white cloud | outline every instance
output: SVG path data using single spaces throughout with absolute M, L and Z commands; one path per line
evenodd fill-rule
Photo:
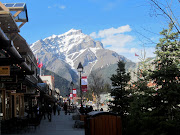
M 153 47 L 149 47 L 144 49 L 140 48 L 142 49 L 132 48 L 128 51 L 130 52 L 127 51 L 126 53 L 125 51 L 121 53 L 122 55 L 131 60 L 135 62 L 139 62 L 141 58 L 144 58 L 144 51 L 145 53 L 145 59 L 151 57 L 155 57 L 154 51 L 155 53 L 155 48 Z M 135 53 L 138 55 L 140 56 L 135 56 Z
M 100 30 L 98 33 L 94 32 L 93 32 L 89 35 L 94 38 L 100 38 L 102 43 L 103 43 L 104 46 L 108 46 L 108 49 L 113 50 L 119 53 L 122 48 L 125 47 L 126 47 L 127 44 L 132 42 L 134 39 L 134 37 L 133 36 L 124 34 L 126 32 L 130 32 L 131 30 L 130 26 L 128 25 L 124 25 L 126 26 L 122 26 L 117 28 L 113 28 L 113 27 L 108 29 Z
M 130 48 L 130 53 L 134 53 L 135 54 L 136 53 L 140 51 L 136 48 Z
M 122 0 L 110 0 L 112 1 L 108 0 L 88 0 L 94 3 L 95 4 L 96 4 L 100 5 L 103 10 L 105 11 L 109 11 L 115 9 L 113 8 L 117 8 L 121 1 L 122 3 Z
M 113 28 L 113 27 L 108 29 L 100 30 L 96 36 L 96 33 L 95 32 L 91 33 L 92 35 L 92 37 L 97 38 L 103 38 L 114 35 L 126 32 L 130 32 L 131 30 L 130 26 L 129 25 L 125 25 L 125 26 L 118 27 L 117 29 Z
M 96 33 L 97 32 L 93 32 L 89 35 L 92 37 L 96 39 L 97 38 L 99 38 L 103 44 L 106 48 L 114 51 L 122 55 L 131 60 L 137 62 L 139 57 L 135 56 L 135 53 L 141 56 L 141 50 L 145 50 L 140 47 L 135 38 L 135 37 L 129 34 L 125 33 L 126 32 L 131 32 L 131 29 L 129 25 L 125 25 L 117 28 L 113 28 L 113 27 L 108 29 L 100 30 L 100 31 Z M 146 58 L 148 57 L 152 57 L 156 56 L 152 53 L 156 50 L 155 49 L 154 47 L 150 48 L 146 48 Z
M 91 37 L 96 38 L 97 38 L 96 32 L 92 32 L 90 35 Z
M 133 39 L 133 37 L 129 35 L 117 34 L 118 35 L 113 35 L 107 36 L 107 37 L 102 39 L 101 42 L 106 46 L 107 45 L 111 45 L 115 47 L 119 47 L 117 48 L 121 47 L 124 47 L 126 44 L 127 43 L 132 41 Z
M 58 8 L 63 10 L 67 7 L 64 5 L 60 5 L 56 4 L 52 6 L 48 6 L 48 8 Z
M 59 5 L 61 6 L 57 6 L 61 9 L 65 9 L 67 7 L 63 5 Z

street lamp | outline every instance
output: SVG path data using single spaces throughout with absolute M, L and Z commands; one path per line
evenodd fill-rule
M 82 94 L 81 81 L 81 72 L 83 72 L 83 67 L 81 63 L 82 62 L 80 62 L 77 68 L 78 72 L 80 72 L 80 90 L 81 102 L 81 111 L 83 107 L 82 102 Z
M 74 86 L 73 82 L 71 82 L 72 90 L 72 106 L 73 104 L 73 84 Z
M 70 105 L 70 93 L 71 89 L 69 87 L 69 107 Z

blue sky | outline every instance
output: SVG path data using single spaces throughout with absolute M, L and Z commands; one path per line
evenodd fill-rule
M 30 44 L 40 39 L 43 39 L 50 36 L 54 34 L 57 35 L 62 34 L 73 28 L 76 29 L 81 29 L 84 34 L 90 35 L 96 40 L 100 40 L 104 45 L 105 48 L 116 51 L 118 53 L 125 56 L 133 61 L 138 61 L 138 57 L 135 57 L 135 52 L 141 56 L 141 51 L 144 51 L 143 46 L 145 46 L 146 53 L 146 57 L 154 56 L 153 52 L 156 44 L 152 44 L 149 39 L 156 43 L 158 42 L 159 37 L 159 33 L 162 29 L 167 27 L 166 23 L 164 23 L 160 17 L 155 17 L 152 10 L 151 5 L 148 0 L 1 0 L 2 3 L 16 3 L 25 2 L 27 6 L 29 22 L 24 25 L 21 29 L 20 33 L 26 40 Z

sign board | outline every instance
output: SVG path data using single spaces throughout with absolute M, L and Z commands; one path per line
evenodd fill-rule
M 73 97 L 76 97 L 76 89 L 73 89 Z
M 0 66 L 0 76 L 10 76 L 10 66 Z
M 81 81 L 81 87 L 83 92 L 87 92 L 87 84 L 88 84 L 87 80 L 87 76 L 82 76 Z
M 0 83 L 17 83 L 17 76 L 0 76 Z

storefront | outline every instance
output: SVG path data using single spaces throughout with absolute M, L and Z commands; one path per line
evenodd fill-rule
M 11 90 L 0 89 L 0 115 L 1 119 L 5 120 L 15 117 L 20 117 L 24 116 L 24 94 L 22 93 L 16 93 L 15 91 Z

